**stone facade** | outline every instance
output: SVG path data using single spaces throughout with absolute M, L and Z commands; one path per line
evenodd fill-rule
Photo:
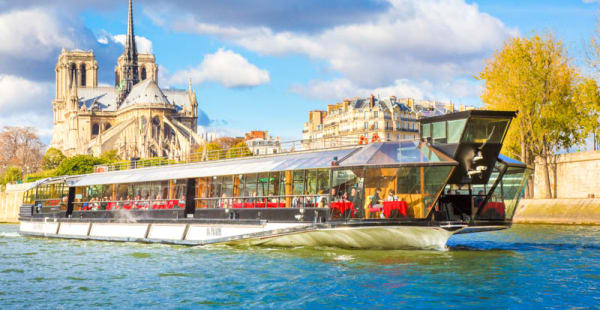
M 14 223 L 18 222 L 19 210 L 22 204 L 25 191 L 31 187 L 33 183 L 28 183 L 24 184 L 7 184 L 5 190 L 0 189 L 0 223 Z
M 556 188 L 557 198 L 587 198 L 592 196 L 600 197 L 600 151 L 590 151 L 586 152 L 581 152 L 565 154 L 557 156 L 555 161 L 551 162 L 549 169 L 550 173 L 550 181 L 552 189 Z M 534 180 L 534 198 L 546 198 L 546 190 L 543 175 L 543 167 L 540 160 L 536 160 Z
M 370 140 L 393 141 L 412 140 L 418 138 L 419 125 L 418 118 L 454 112 L 454 105 L 428 101 L 417 101 L 410 98 L 398 99 L 393 96 L 381 99 L 374 97 L 372 94 L 370 98 L 360 98 L 348 99 L 336 104 L 328 105 L 327 110 L 315 110 L 309 112 L 309 120 L 304 124 L 303 135 L 303 145 L 310 148 L 314 144 L 320 146 L 324 143 L 329 143 L 333 144 L 346 141 L 358 141 L 361 136 Z M 461 106 L 459 110 L 472 109 L 472 107 Z
M 51 146 L 60 149 L 68 156 L 79 154 L 92 154 L 97 156 L 106 151 L 116 149 L 121 158 L 141 157 L 145 158 L 158 156 L 173 159 L 183 159 L 190 153 L 193 144 L 200 144 L 205 141 L 197 134 L 197 123 L 198 107 L 196 95 L 190 84 L 188 90 L 178 90 L 162 89 L 157 85 L 158 69 L 154 55 L 137 53 L 133 28 L 132 4 L 130 0 L 127 39 L 124 52 L 118 59 L 115 69 L 115 87 L 98 86 L 98 64 L 92 51 L 70 50 L 63 50 L 58 59 L 56 67 L 56 97 L 53 101 L 54 127 Z

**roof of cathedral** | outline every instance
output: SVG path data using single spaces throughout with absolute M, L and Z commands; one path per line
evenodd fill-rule
M 150 79 L 144 81 L 137 84 L 133 87 L 128 95 L 123 102 L 120 108 L 123 109 L 130 106 L 141 104 L 154 104 L 171 105 L 168 99 L 155 82 Z
M 162 91 L 155 82 L 149 79 L 137 84 L 136 84 L 121 106 L 120 109 L 136 104 L 150 104 L 154 103 L 163 104 L 172 104 L 178 110 L 182 110 L 184 106 L 191 103 L 189 95 L 186 90 L 179 90 L 169 89 Z M 117 110 L 117 104 L 118 92 L 117 88 L 111 87 L 98 87 L 94 88 L 84 87 L 78 87 L 77 92 L 80 103 L 86 106 L 87 109 L 92 109 L 95 105 L 100 111 L 113 112 Z

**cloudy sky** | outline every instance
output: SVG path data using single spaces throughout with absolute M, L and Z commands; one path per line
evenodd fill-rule
M 598 0 L 473 1 L 453 0 L 370 0 L 358 1 L 336 0 L 228 0 L 214 1 L 160 0 L 134 0 L 134 19 L 139 51 L 155 53 L 159 69 L 160 87 L 185 88 L 190 77 L 193 81 L 202 113 L 198 124 L 216 129 L 223 134 L 239 135 L 248 130 L 267 130 L 286 139 L 299 138 L 309 110 L 320 109 L 345 98 L 369 95 L 411 97 L 478 105 L 481 86 L 473 77 L 481 71 L 486 60 L 511 36 L 550 31 L 565 42 L 575 63 L 583 65 L 584 43 L 594 31 L 598 14 Z M 49 143 L 52 127 L 52 99 L 55 95 L 54 66 L 62 48 L 92 49 L 98 59 L 100 83 L 114 83 L 113 69 L 122 50 L 127 21 L 127 0 L 60 0 L 0 0 L 0 125 L 25 125 L 37 127 L 45 142 Z

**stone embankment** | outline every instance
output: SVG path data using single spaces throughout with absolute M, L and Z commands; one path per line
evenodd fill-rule
M 23 197 L 25 190 L 32 185 L 28 183 L 26 184 L 10 184 L 6 185 L 6 189 L 4 191 L 0 190 L 0 223 L 17 223 L 18 221 L 19 208 L 22 202 Z
M 600 225 L 600 198 L 588 199 L 533 199 L 521 200 L 513 219 L 514 223 L 554 224 L 577 224 Z

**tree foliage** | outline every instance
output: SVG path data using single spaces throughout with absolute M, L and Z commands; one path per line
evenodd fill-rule
M 22 175 L 23 177 L 22 170 L 18 167 L 7 167 L 0 175 L 0 185 L 5 185 L 9 183 L 14 183 L 22 180 Z
M 107 151 L 104 152 L 100 155 L 100 159 L 104 161 L 106 163 L 113 163 L 118 162 L 122 160 L 118 154 L 117 150 L 115 149 Z
M 83 174 L 92 173 L 95 165 L 103 164 L 107 162 L 102 159 L 95 157 L 91 155 L 76 155 L 63 160 L 57 168 L 56 175 L 76 175 Z
M 51 147 L 46 152 L 43 158 L 42 167 L 45 170 L 51 170 L 57 168 L 60 164 L 66 157 L 60 150 L 55 148 Z
M 528 38 L 517 37 L 509 40 L 486 66 L 479 76 L 485 83 L 482 99 L 487 108 L 497 110 L 515 110 L 519 112 L 507 136 L 503 152 L 533 166 L 536 156 L 542 160 L 545 188 L 549 199 L 552 192 L 550 186 L 548 162 L 560 149 L 568 149 L 584 142 L 587 127 L 586 122 L 589 116 L 586 110 L 578 107 L 575 96 L 579 79 L 579 73 L 572 64 L 562 43 L 549 34 L 542 36 L 535 34 Z M 530 187 L 529 195 L 533 194 Z
M 252 153 L 248 147 L 245 142 L 241 141 L 229 148 L 226 153 L 226 158 L 230 158 L 245 157 L 251 155 Z
M 10 127 L 6 126 L 0 132 L 0 168 L 10 166 L 19 167 L 23 173 L 30 173 L 38 170 L 42 163 L 42 156 L 44 145 L 32 127 Z

